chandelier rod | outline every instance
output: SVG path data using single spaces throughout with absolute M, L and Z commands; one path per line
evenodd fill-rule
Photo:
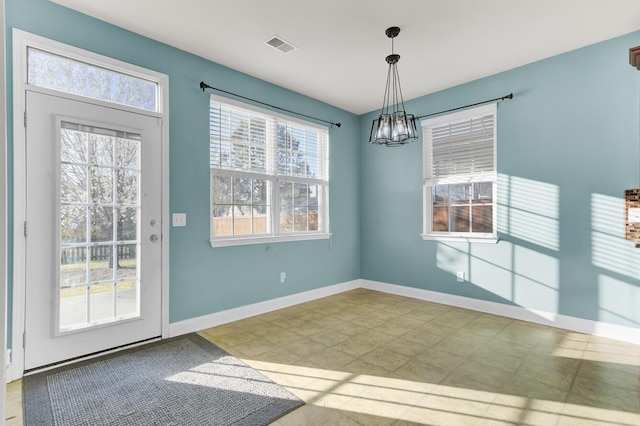
M 332 126 L 341 127 L 341 123 L 333 122 L 315 117 L 287 109 L 263 102 L 247 97 L 231 92 L 211 86 L 201 81 L 199 85 L 203 92 L 207 89 L 211 89 L 237 97 L 243 99 L 247 100 L 279 110 L 294 114 L 311 119 L 329 124 Z
M 415 117 L 416 120 L 441 114 L 459 110 L 488 103 L 497 101 L 501 101 L 509 99 L 509 100 L 513 98 L 513 93 L 500 97 L 471 104 L 463 106 L 450 109 L 437 112 Z

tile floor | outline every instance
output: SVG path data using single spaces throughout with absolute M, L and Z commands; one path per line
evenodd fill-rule
M 276 421 L 275 425 L 513 425 L 640 425 L 640 346 L 552 328 L 506 318 L 363 289 L 359 289 L 201 331 L 200 334 L 265 374 L 304 400 L 305 405 Z M 22 425 L 21 385 L 19 381 L 8 385 L 7 425 Z

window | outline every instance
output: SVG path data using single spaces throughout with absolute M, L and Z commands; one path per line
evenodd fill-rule
M 329 182 L 328 169 L 328 128 L 310 123 L 296 120 L 269 111 L 238 103 L 212 95 L 210 105 L 211 246 L 219 246 L 325 238 L 329 238 L 328 203 Z
M 32 47 L 27 47 L 27 82 L 32 85 L 99 100 L 106 101 L 154 112 L 159 112 L 158 82 L 139 77 L 129 73 L 120 72 L 108 66 L 101 66 L 85 62 Z
M 442 239 L 472 241 L 497 241 L 495 197 L 497 176 L 496 165 L 496 104 L 488 105 L 423 121 L 424 189 L 424 226 L 423 239 Z

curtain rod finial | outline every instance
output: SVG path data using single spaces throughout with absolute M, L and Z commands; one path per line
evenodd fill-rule
M 199 87 L 200 85 L 200 87 L 202 90 L 203 92 L 208 86 L 208 85 L 202 81 L 201 80 Z

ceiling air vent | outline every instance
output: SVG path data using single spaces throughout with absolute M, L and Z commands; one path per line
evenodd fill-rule
M 274 48 L 284 53 L 289 53 L 297 48 L 291 44 L 280 37 L 275 35 L 268 39 L 265 43 Z

